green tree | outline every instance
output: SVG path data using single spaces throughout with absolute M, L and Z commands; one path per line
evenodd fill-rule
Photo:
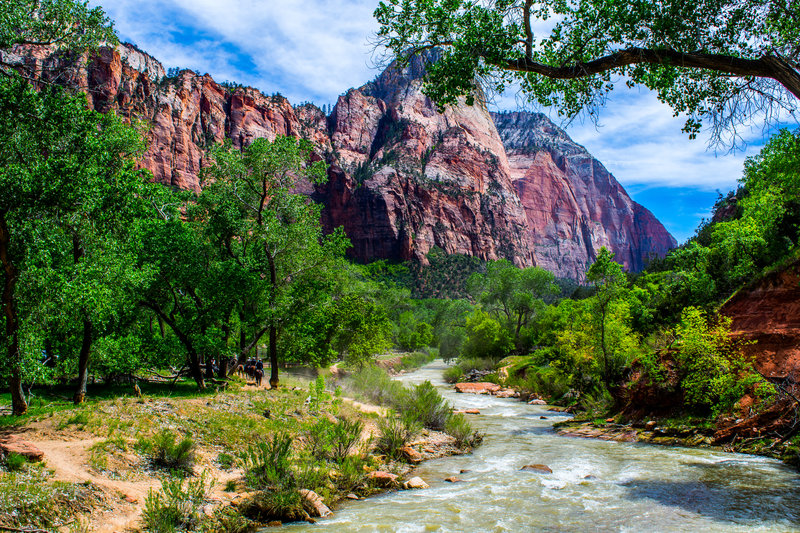
M 14 414 L 20 414 L 27 410 L 21 387 L 23 354 L 20 347 L 20 334 L 45 294 L 31 288 L 47 286 L 46 276 L 52 276 L 58 257 L 68 253 L 71 273 L 61 272 L 86 289 L 98 287 L 95 270 L 84 260 L 88 235 L 98 235 L 96 226 L 110 219 L 109 209 L 117 208 L 142 180 L 131 158 L 142 146 L 138 134 L 112 114 L 102 115 L 87 109 L 85 96 L 71 94 L 55 86 L 35 92 L 24 79 L 13 77 L 0 79 L 0 191 L 0 261 L 3 267 L 3 291 L 2 302 L 5 325 L 4 341 L 7 350 Z M 92 332 L 86 332 L 87 347 L 81 351 L 81 367 L 88 365 L 88 344 Z M 91 327 L 91 318 L 83 312 L 83 328 Z M 25 302 L 20 301 L 20 289 L 31 297 Z M 38 357 L 34 348 L 28 344 L 29 357 Z M 90 299 L 97 295 L 90 291 L 85 297 Z
M 522 328 L 528 326 L 537 313 L 543 310 L 545 306 L 544 300 L 553 298 L 560 291 L 552 273 L 540 267 L 529 267 L 521 269 L 506 260 L 490 261 L 485 274 L 474 273 L 468 281 L 468 285 L 478 301 L 492 314 L 503 319 L 513 331 L 514 340 L 518 347 Z
M 614 254 L 603 246 L 598 254 L 596 259 L 587 272 L 586 278 L 595 288 L 596 292 L 591 301 L 593 309 L 593 319 L 596 324 L 597 343 L 601 357 L 604 383 L 608 387 L 617 376 L 617 372 L 620 366 L 617 362 L 621 353 L 622 341 L 627 333 L 616 318 L 619 310 L 615 309 L 616 305 L 623 297 L 623 292 L 626 279 L 621 265 L 614 261 Z
M 440 61 L 429 66 L 426 93 L 440 104 L 453 104 L 462 95 L 472 104 L 476 77 L 501 93 L 511 82 L 518 82 L 526 97 L 544 106 L 556 106 L 562 114 L 572 117 L 586 108 L 592 115 L 621 75 L 629 86 L 642 85 L 656 92 L 658 98 L 689 118 L 684 129 L 694 135 L 700 130 L 702 118 L 710 118 L 717 134 L 735 129 L 737 123 L 765 110 L 777 121 L 779 112 L 796 109 L 800 91 L 800 75 L 796 49 L 800 43 L 800 12 L 796 3 L 779 0 L 634 0 L 623 2 L 612 0 L 581 0 L 534 2 L 530 0 L 382 0 L 374 14 L 380 25 L 377 39 L 402 61 L 431 48 L 440 50 Z
M 704 312 L 696 308 L 690 307 L 684 310 L 679 324 L 676 329 L 677 343 L 678 348 L 676 357 L 681 373 L 681 385 L 686 395 L 686 403 L 692 408 L 712 411 L 716 414 L 730 409 L 744 394 L 748 387 L 759 381 L 759 377 L 752 372 L 741 352 L 741 344 L 730 337 L 731 318 L 721 317 L 711 321 Z
M 497 361 L 506 356 L 513 346 L 513 340 L 509 332 L 499 322 L 484 311 L 476 309 L 474 313 L 466 319 L 466 338 L 463 345 L 462 354 L 467 357 L 482 358 L 489 358 Z
M 430 345 L 433 340 L 433 327 L 429 324 L 421 320 L 417 319 L 412 311 L 406 311 L 401 314 L 398 324 L 398 329 L 396 337 L 397 343 L 400 348 L 407 351 L 413 351 Z
M 270 386 L 278 387 L 278 336 L 290 319 L 311 303 L 300 297 L 314 294 L 293 290 L 304 277 L 317 275 L 325 271 L 323 266 L 341 257 L 349 243 L 340 229 L 327 236 L 323 235 L 320 223 L 320 206 L 297 191 L 302 182 L 321 183 L 327 178 L 323 161 L 312 162 L 313 147 L 309 141 L 279 136 L 273 141 L 261 138 L 239 151 L 228 144 L 217 147 L 210 154 L 212 164 L 204 172 L 204 189 L 199 201 L 199 208 L 204 210 L 209 229 L 220 252 L 233 260 L 249 279 L 245 305 L 241 310 L 243 323 L 249 325 L 254 332 L 243 348 L 248 351 L 267 333 L 269 340 Z

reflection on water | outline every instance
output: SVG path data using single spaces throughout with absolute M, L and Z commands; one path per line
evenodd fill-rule
M 285 526 L 284 530 L 299 531 L 419 532 L 592 531 L 800 531 L 800 474 L 775 461 L 763 458 L 729 454 L 703 449 L 672 448 L 563 437 L 554 433 L 550 427 L 564 416 L 510 399 L 455 393 L 440 378 L 445 365 L 438 361 L 401 379 L 408 384 L 431 380 L 458 409 L 478 408 L 482 414 L 469 417 L 475 427 L 486 435 L 483 445 L 471 455 L 445 458 L 424 463 L 415 471 L 432 486 L 427 490 L 403 491 L 345 504 L 331 517 L 312 525 L 303 523 Z M 522 466 L 533 463 L 547 464 L 553 471 L 552 475 L 519 470 Z M 463 481 L 449 484 L 442 480 L 455 474 Z

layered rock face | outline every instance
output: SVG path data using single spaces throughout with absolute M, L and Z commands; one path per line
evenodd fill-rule
M 104 49 L 89 62 L 89 68 L 74 72 L 71 82 L 87 88 L 90 105 L 102 112 L 112 111 L 148 126 L 149 146 L 141 162 L 161 184 L 198 191 L 207 147 L 229 139 L 235 147 L 245 146 L 255 138 L 285 135 L 310 138 L 330 167 L 328 184 L 303 190 L 324 205 L 323 222 L 327 229 L 343 226 L 353 245 L 351 255 L 360 260 L 386 259 L 426 261 L 426 255 L 434 245 L 445 251 L 488 259 L 506 258 L 521 266 L 539 264 L 561 276 L 580 280 L 601 246 L 608 246 L 630 270 L 640 270 L 650 255 L 663 255 L 676 242 L 647 210 L 633 202 L 603 166 L 542 115 L 522 113 L 491 115 L 483 104 L 453 106 L 441 114 L 420 89 L 426 61 L 420 58 L 403 69 L 390 68 L 373 81 L 340 97 L 330 117 L 312 105 L 294 107 L 280 95 L 267 96 L 254 89 L 222 86 L 210 78 L 186 70 L 169 78 L 156 60 L 130 45 Z M 26 48 L 15 58 L 3 58 L 49 67 L 64 59 Z
M 800 261 L 796 261 L 781 269 L 770 273 L 757 282 L 740 290 L 721 307 L 720 313 L 732 318 L 731 329 L 733 336 L 745 341 L 755 341 L 744 346 L 745 355 L 752 356 L 757 369 L 768 378 L 789 379 L 796 383 L 800 383 Z
M 604 246 L 616 254 L 615 258 L 631 271 L 641 271 L 650 257 L 662 257 L 677 244 L 675 240 L 649 211 L 632 200 L 603 165 L 542 114 L 522 112 L 492 114 L 510 162 L 512 180 L 524 207 L 531 232 L 537 264 L 564 277 L 582 279 L 588 265 L 592 263 L 598 250 Z

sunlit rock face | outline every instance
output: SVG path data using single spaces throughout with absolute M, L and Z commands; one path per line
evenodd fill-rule
M 524 207 L 533 242 L 536 263 L 565 277 L 580 279 L 600 248 L 605 246 L 616 254 L 616 260 L 632 271 L 641 271 L 650 257 L 663 257 L 677 242 L 656 218 L 646 209 L 632 200 L 622 187 L 603 165 L 542 114 L 522 112 L 492 114 L 508 157 L 513 183 Z
M 90 105 L 101 112 L 113 111 L 144 126 L 149 145 L 139 164 L 152 172 L 155 181 L 182 189 L 201 190 L 200 176 L 209 146 L 228 140 L 236 147 L 245 146 L 255 138 L 285 135 L 309 138 L 316 146 L 317 156 L 329 164 L 329 181 L 321 186 L 306 185 L 301 190 L 324 204 L 323 223 L 327 229 L 343 226 L 353 245 L 350 254 L 361 262 L 380 258 L 424 261 L 431 248 L 488 259 L 506 258 L 519 265 L 540 265 L 561 276 L 580 280 L 601 246 L 609 247 L 629 270 L 641 270 L 650 256 L 662 256 L 676 242 L 648 210 L 633 202 L 605 167 L 542 115 L 525 113 L 491 114 L 483 104 L 452 106 L 441 112 L 421 91 L 426 59 L 417 59 L 404 68 L 390 67 L 372 82 L 342 94 L 329 117 L 311 103 L 295 107 L 280 95 L 267 96 L 254 89 L 219 85 L 209 76 L 185 70 L 170 77 L 156 59 L 128 44 L 100 50 L 86 68 L 72 72 L 70 82 L 86 89 Z M 66 60 L 39 50 L 19 49 L 15 60 L 47 67 Z

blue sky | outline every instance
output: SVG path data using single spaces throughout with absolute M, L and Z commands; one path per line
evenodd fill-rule
M 378 0 L 240 0 L 234 3 L 217 0 L 92 0 L 93 5 L 101 5 L 112 19 L 122 40 L 130 41 L 160 60 L 167 67 L 189 68 L 213 75 L 217 81 L 229 80 L 254 86 L 267 93 L 279 92 L 296 104 L 308 100 L 320 105 L 331 104 L 349 88 L 361 85 L 378 75 L 370 39 L 377 26 L 371 15 Z M 706 134 L 693 141 L 680 131 L 684 121 L 676 117 L 647 90 L 616 90 L 601 112 L 598 124 L 577 121 L 564 127 L 571 137 L 598 158 L 615 176 L 633 198 L 652 211 L 681 243 L 691 236 L 701 219 L 708 216 L 719 191 L 724 194 L 736 186 L 745 158 L 756 153 L 765 140 L 760 127 L 741 132 L 745 146 L 734 152 L 709 149 Z M 492 105 L 498 109 L 517 109 L 514 95 L 500 95 Z

